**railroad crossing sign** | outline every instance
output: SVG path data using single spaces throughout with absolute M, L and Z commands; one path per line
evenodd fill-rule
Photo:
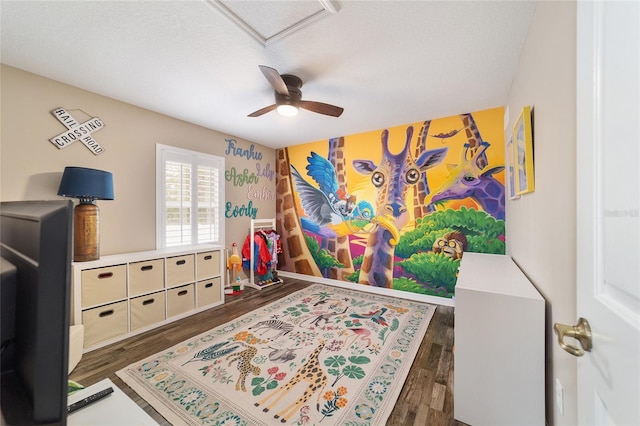
M 92 133 L 104 127 L 104 123 L 97 117 L 93 117 L 86 121 L 80 124 L 63 108 L 57 108 L 51 112 L 68 130 L 60 134 L 49 139 L 58 149 L 62 149 L 79 140 L 95 155 L 101 154 L 104 150 L 96 140 L 92 138 Z

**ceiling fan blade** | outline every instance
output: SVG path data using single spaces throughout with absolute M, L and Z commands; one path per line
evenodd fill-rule
M 289 91 L 284 81 L 280 75 L 278 71 L 273 68 L 263 65 L 259 65 L 260 69 L 264 75 L 276 92 L 282 95 L 289 95 Z
M 322 114 L 335 117 L 339 117 L 343 113 L 344 109 L 341 107 L 336 106 L 320 102 L 311 101 L 307 101 L 301 100 L 298 107 L 306 109 L 310 111 Z
M 269 112 L 275 110 L 277 106 L 278 105 L 274 104 L 258 110 L 248 115 L 248 117 L 257 117 Z

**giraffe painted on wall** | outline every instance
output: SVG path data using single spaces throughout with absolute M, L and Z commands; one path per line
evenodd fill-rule
M 343 280 L 345 276 L 354 272 L 348 236 L 336 236 L 338 237 L 326 239 L 326 247 L 333 256 L 341 263 L 346 266 L 342 268 L 332 267 L 327 278 Z M 345 145 L 344 137 L 329 139 L 328 159 L 334 166 L 337 180 L 339 185 L 339 189 L 347 194 L 346 162 L 344 149 Z
M 424 172 L 442 162 L 447 151 L 446 147 L 423 152 L 417 160 L 412 159 L 410 152 L 410 146 L 413 133 L 413 127 L 409 126 L 406 131 L 406 141 L 404 147 L 400 153 L 394 154 L 390 152 L 388 143 L 389 131 L 385 129 L 381 135 L 383 154 L 381 161 L 377 164 L 370 160 L 353 160 L 354 169 L 362 174 L 371 176 L 371 181 L 376 188 L 375 222 L 380 226 L 369 236 L 359 276 L 359 283 L 381 287 L 392 288 L 395 244 L 399 241 L 399 230 L 409 222 L 410 216 L 407 210 L 406 197 L 408 189 L 417 185 Z
M 457 165 L 449 165 L 449 174 L 441 186 L 426 197 L 425 203 L 431 204 L 456 199 L 472 198 L 486 213 L 499 220 L 505 220 L 505 189 L 503 184 L 496 179 L 493 175 L 505 169 L 503 165 L 496 166 L 485 170 L 488 164 L 486 153 L 491 144 L 483 140 L 471 114 L 462 114 L 462 118 L 467 138 L 467 142 L 461 152 L 459 161 Z
M 484 141 L 481 136 L 480 132 L 474 119 L 471 113 L 466 113 L 460 115 L 467 140 L 469 155 L 477 158 L 476 162 L 479 168 L 484 169 L 488 164 L 488 160 L 485 152 L 476 156 L 476 152 L 480 149 Z
M 430 192 L 425 171 L 423 173 L 423 177 L 413 188 L 414 197 L 413 201 L 414 209 L 414 219 L 416 219 L 424 216 L 429 212 L 435 210 L 432 204 L 425 204 L 424 200 Z M 426 150 L 426 141 L 431 123 L 431 119 L 423 122 L 423 124 L 420 131 L 417 144 L 415 150 L 414 158 L 419 158 Z
M 267 412 L 270 410 L 299 383 L 306 382 L 306 387 L 300 397 L 273 416 L 277 419 L 280 418 L 283 424 L 319 391 L 318 402 L 321 394 L 328 382 L 328 377 L 320 361 L 319 356 L 325 345 L 325 341 L 321 339 L 319 344 L 309 356 L 306 362 L 298 368 L 296 372 L 286 384 L 282 385 L 266 396 L 254 404 L 258 406 L 266 404 L 270 399 L 275 398 L 270 403 L 263 408 L 263 412 Z

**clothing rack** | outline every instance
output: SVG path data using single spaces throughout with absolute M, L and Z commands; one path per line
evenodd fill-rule
M 259 230 L 275 230 L 275 217 L 270 219 L 251 219 L 250 232 L 250 256 L 249 269 L 250 269 L 248 286 L 259 290 L 275 284 L 283 283 L 283 279 L 278 279 L 267 282 L 256 283 L 255 278 L 255 261 L 254 240 L 255 232 Z

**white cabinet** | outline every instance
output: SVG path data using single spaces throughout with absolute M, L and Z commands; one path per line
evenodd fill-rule
M 105 256 L 95 261 L 72 263 L 73 277 L 72 325 L 83 324 L 85 332 L 84 353 L 117 341 L 224 303 L 224 287 L 221 273 L 224 269 L 223 247 L 210 245 L 201 245 L 187 248 L 158 250 Z
M 472 253 L 463 253 L 455 295 L 454 411 L 455 419 L 471 425 L 545 425 L 545 302 L 538 292 L 509 256 Z

